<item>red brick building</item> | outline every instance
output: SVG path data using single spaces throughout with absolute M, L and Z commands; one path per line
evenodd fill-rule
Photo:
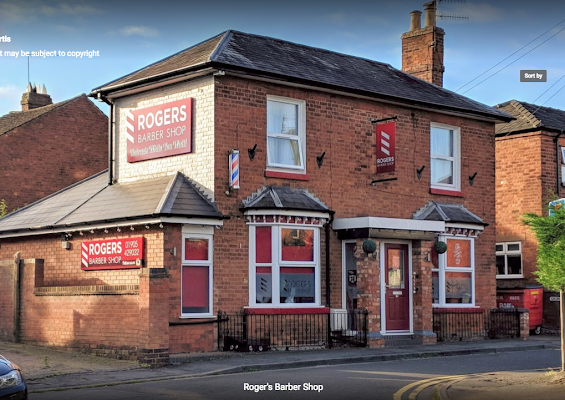
M 565 145 L 565 138 L 562 131 L 565 124 L 565 111 L 535 105 L 513 100 L 496 106 L 496 107 L 515 117 L 514 121 L 496 124 L 496 198 L 497 228 L 496 232 L 497 244 L 497 285 L 501 288 L 522 288 L 526 285 L 536 283 L 534 272 L 536 268 L 537 242 L 531 230 L 522 224 L 521 220 L 524 213 L 531 212 L 541 215 L 547 215 L 549 202 L 555 199 L 564 197 L 565 193 L 562 168 L 565 164 L 561 148 Z
M 242 344 L 275 348 L 278 335 L 299 318 L 317 316 L 315 332 L 330 320 L 331 330 L 346 337 L 359 328 L 355 310 L 368 310 L 368 344 L 378 346 L 400 337 L 416 343 L 435 343 L 431 314 L 434 307 L 443 310 L 477 310 L 495 306 L 494 142 L 494 123 L 512 119 L 506 114 L 381 63 L 266 37 L 228 31 L 92 91 L 91 95 L 107 102 L 112 109 L 111 158 L 108 175 L 97 175 L 0 222 L 0 265 L 17 276 L 13 255 L 19 251 L 22 288 L 19 320 L 12 324 L 19 339 L 138 357 L 147 362 L 165 362 L 170 353 L 210 350 Z M 237 335 L 218 334 L 218 311 L 233 315 L 241 311 L 267 319 L 277 314 L 282 325 L 266 332 L 253 343 L 237 343 Z M 440 29 L 429 25 L 422 30 L 416 20 L 407 41 Z M 302 336 L 297 346 L 326 344 L 320 336 L 312 340 Z M 437 241 L 446 244 L 446 253 L 436 253 Z
M 22 109 L 0 117 L 0 200 L 4 199 L 9 212 L 20 208 L 107 168 L 108 119 L 84 94 L 68 100 L 53 104 L 43 86 L 43 94 L 29 84 L 28 88 L 21 98 Z

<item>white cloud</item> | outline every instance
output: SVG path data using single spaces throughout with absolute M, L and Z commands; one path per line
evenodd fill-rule
M 11 84 L 4 86 L 0 86 L 0 97 L 6 98 L 19 94 L 21 91 L 23 94 L 23 88 L 22 90 L 18 89 L 15 85 Z
M 321 18 L 322 20 L 326 20 L 334 23 L 341 24 L 345 23 L 345 22 L 348 18 L 346 14 L 342 12 L 335 12 L 337 13 L 327 14 L 322 16 Z
M 158 36 L 159 33 L 157 29 L 152 28 L 144 26 L 127 26 L 119 30 L 121 35 L 127 36 L 140 35 L 138 36 L 151 37 Z
M 71 4 L 60 2 L 50 5 L 43 4 L 38 0 L 32 0 L 26 1 L 24 5 L 23 2 L 15 0 L 5 0 L 0 3 L 0 14 L 3 22 L 9 22 L 26 23 L 35 20 L 41 16 L 54 17 L 62 15 L 74 15 L 97 14 L 104 12 L 87 4 Z
M 78 30 L 72 27 L 65 25 L 54 25 L 55 29 L 62 32 L 70 33 L 74 33 L 78 32 Z

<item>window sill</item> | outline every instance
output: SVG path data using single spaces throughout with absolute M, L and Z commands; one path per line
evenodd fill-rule
M 267 170 L 265 170 L 265 172 L 264 176 L 267 177 L 278 178 L 289 179 L 307 181 L 309 180 L 309 175 L 300 173 L 286 172 Z
M 321 307 L 315 306 L 317 307 L 306 308 L 308 307 L 300 308 L 296 307 L 292 308 L 279 308 L 275 307 L 265 308 L 245 308 L 245 312 L 248 314 L 274 315 L 277 314 L 293 315 L 302 314 L 329 314 L 331 310 L 327 307 Z
M 450 196 L 455 197 L 464 197 L 464 195 L 461 191 L 449 190 L 444 189 L 430 188 L 430 193 L 433 194 Z
M 458 312 L 467 313 L 482 313 L 483 309 L 477 306 L 464 304 L 452 305 L 454 306 L 448 305 L 433 305 L 433 311 L 436 313 L 449 313 L 456 309 Z
M 524 278 L 523 275 L 496 275 L 496 279 L 522 279 Z

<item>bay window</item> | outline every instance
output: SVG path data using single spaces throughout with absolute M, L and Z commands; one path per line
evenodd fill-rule
M 447 251 L 437 256 L 437 265 L 432 270 L 432 282 L 433 302 L 434 306 L 449 307 L 470 306 L 474 305 L 475 300 L 474 291 L 474 276 L 475 272 L 474 263 L 474 238 L 451 236 L 440 236 L 439 241 L 444 241 L 447 245 Z
M 250 226 L 250 306 L 276 306 L 281 307 L 294 306 L 311 306 L 320 305 L 320 295 L 319 228 L 315 226 L 286 224 L 259 224 Z

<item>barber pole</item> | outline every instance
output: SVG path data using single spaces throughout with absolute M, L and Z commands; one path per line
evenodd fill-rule
M 239 172 L 239 150 L 234 149 L 230 151 L 229 158 L 229 170 L 230 184 L 230 188 L 235 189 L 240 189 Z

